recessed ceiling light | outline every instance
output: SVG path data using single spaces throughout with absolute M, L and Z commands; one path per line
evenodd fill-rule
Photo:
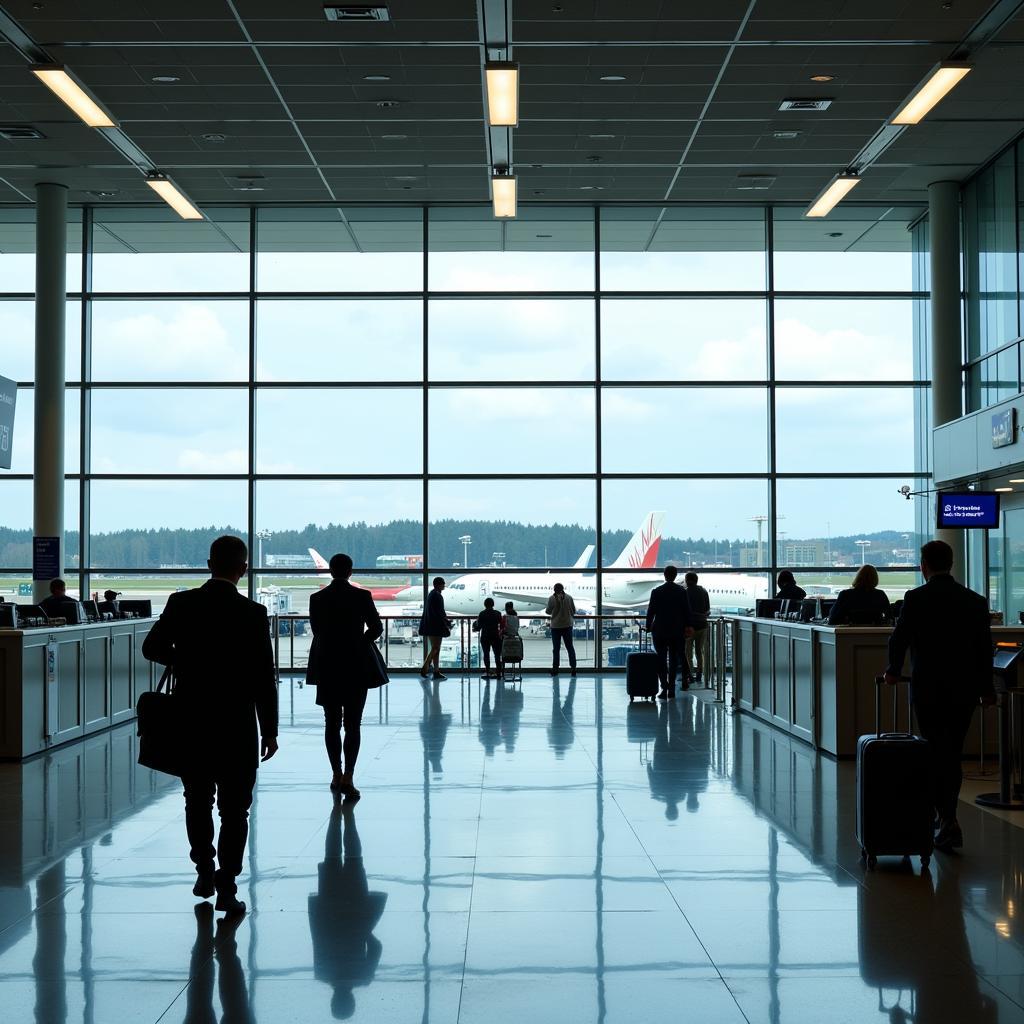
M 580 186 L 580 190 L 603 190 L 604 186 L 590 185 L 586 185 L 584 186 Z
M 997 487 L 993 491 L 1000 493 L 1012 493 L 1013 489 L 1012 487 Z
M 111 117 L 77 79 L 74 75 L 61 65 L 46 64 L 44 65 L 32 65 L 29 70 L 85 123 L 88 127 L 116 127 L 116 123 Z
M 598 140 L 602 140 L 613 139 L 617 137 L 613 134 L 590 134 L 589 137 L 591 139 Z
M 600 77 L 600 80 L 606 82 L 617 82 L 626 80 L 625 76 L 617 75 L 606 75 Z
M 163 199 L 183 220 L 203 220 L 204 216 L 194 205 L 177 187 L 173 182 L 160 172 L 153 171 L 144 178 L 147 185 Z
M 205 133 L 200 137 L 205 141 L 213 143 L 221 143 L 226 141 L 227 136 L 221 133 Z
M 817 75 L 811 76 L 810 81 L 820 83 L 832 82 L 836 76 L 821 74 Z
M 374 82 L 386 82 L 391 80 L 391 76 L 379 74 L 377 75 L 367 75 L 363 76 L 363 81 Z
M 408 138 L 408 136 L 404 134 L 384 134 L 380 137 L 384 140 L 391 140 L 393 141 L 404 140 Z
M 235 187 L 234 191 L 253 192 L 263 191 L 265 190 L 263 186 L 252 184 L 243 184 Z
M 377 102 L 376 106 L 381 109 L 387 109 L 399 106 L 399 101 L 392 99 L 386 99 Z
M 404 181 L 415 181 L 419 180 L 419 176 L 411 175 L 395 175 L 393 180 Z
M 1010 479 L 1008 482 L 1011 484 L 1024 484 L 1024 479 Z
M 101 191 L 93 191 L 89 193 L 98 198 L 110 198 L 119 194 L 119 190 L 103 190 Z
M 780 140 L 790 140 L 798 138 L 801 133 L 795 130 L 789 131 L 777 131 L 773 132 L 773 138 Z
M 151 82 L 162 84 L 167 84 L 179 82 L 181 80 L 179 76 L 165 75 L 152 76 Z

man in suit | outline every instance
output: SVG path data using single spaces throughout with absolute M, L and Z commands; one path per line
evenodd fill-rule
M 224 535 L 212 542 L 208 563 L 212 578 L 199 588 L 171 595 L 161 616 L 144 641 L 143 654 L 150 660 L 173 667 L 176 680 L 175 694 L 182 723 L 181 743 L 190 754 L 190 765 L 183 774 L 187 834 L 198 876 L 193 894 L 205 898 L 217 894 L 216 909 L 231 915 L 245 914 L 246 905 L 238 900 L 236 880 L 241 871 L 248 830 L 247 820 L 260 759 L 267 761 L 277 750 L 278 707 L 274 663 L 266 608 L 238 594 L 237 583 L 246 572 L 248 552 L 242 539 Z M 216 798 L 221 823 L 216 851 L 212 810 Z
M 360 794 L 353 782 L 354 771 L 361 743 L 361 720 L 370 684 L 368 665 L 369 645 L 383 634 L 383 625 L 369 591 L 352 585 L 350 581 L 354 561 L 346 554 L 335 554 L 329 561 L 332 583 L 311 597 L 309 602 L 310 622 L 316 652 L 311 653 L 308 681 L 317 687 L 317 704 L 323 707 L 325 716 L 325 743 L 333 774 L 330 789 L 357 800 Z M 340 735 L 344 725 L 344 744 Z
M 654 646 L 659 658 L 659 672 L 662 688 L 658 699 L 672 699 L 675 695 L 675 683 L 676 675 L 683 663 L 683 648 L 686 638 L 693 636 L 692 619 L 689 602 L 685 589 L 676 584 L 677 568 L 669 564 L 664 570 L 665 583 L 652 591 L 646 615 L 646 627 L 650 631 Z M 682 684 L 684 689 L 688 688 L 688 677 L 684 676 Z
M 59 579 L 53 579 L 49 585 L 50 595 L 39 602 L 39 606 L 49 618 L 69 618 L 75 614 L 75 600 L 67 595 L 65 580 Z
M 935 794 L 934 798 L 939 824 L 934 846 L 947 850 L 964 845 L 962 832 L 957 820 L 957 804 L 962 781 L 962 747 L 977 703 L 991 704 L 995 699 L 992 683 L 992 643 L 987 600 L 952 579 L 953 550 L 944 541 L 930 541 L 921 548 L 921 571 L 927 583 L 906 593 L 901 612 L 889 642 L 889 662 L 884 676 L 890 685 L 897 684 L 908 648 L 911 660 L 911 695 L 920 733 L 929 742 L 933 765 Z

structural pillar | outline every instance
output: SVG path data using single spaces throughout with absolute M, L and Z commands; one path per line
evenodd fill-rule
M 929 184 L 930 285 L 931 391 L 932 429 L 962 416 L 962 348 L 961 325 L 959 184 L 953 181 L 940 181 Z M 959 582 L 966 583 L 965 570 L 964 533 L 959 530 L 936 530 L 936 538 L 948 542 L 954 551 L 953 575 Z
M 38 183 L 37 188 L 36 227 L 35 340 L 33 518 L 33 592 L 36 603 L 48 594 L 52 568 L 60 575 L 64 569 L 65 382 L 66 376 L 65 351 L 67 217 L 67 187 L 54 183 Z

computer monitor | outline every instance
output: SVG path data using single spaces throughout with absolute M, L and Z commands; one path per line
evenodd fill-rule
M 835 604 L 835 599 L 828 599 L 822 598 L 818 600 L 817 618 L 827 620 L 830 615 Z
M 0 604 L 0 628 L 5 629 L 13 629 L 17 628 L 17 610 L 14 604 L 5 602 Z
M 152 602 L 148 599 L 133 599 L 125 600 L 123 599 L 118 602 L 121 613 L 129 617 L 147 618 L 152 616 Z
M 100 618 L 97 601 L 92 600 L 85 600 L 80 603 L 84 609 L 87 621 L 92 622 L 97 622 Z
M 85 624 L 88 620 L 82 602 L 71 599 L 61 603 L 59 617 L 64 618 L 67 625 L 78 625 Z
M 815 599 L 804 599 L 799 602 L 798 617 L 799 621 L 805 623 L 809 622 L 816 617 L 818 601 Z
M 45 625 L 47 618 L 46 612 L 42 608 L 37 605 L 17 605 L 17 613 L 20 626 L 33 625 Z
M 774 618 L 777 613 L 781 611 L 783 602 L 779 599 L 757 599 L 755 607 L 755 613 L 756 617 L 765 618 Z

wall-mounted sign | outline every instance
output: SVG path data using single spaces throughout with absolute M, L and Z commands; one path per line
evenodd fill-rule
M 38 536 L 33 538 L 33 581 L 49 581 L 61 577 L 60 554 L 60 537 L 44 537 Z
M 17 389 L 14 381 L 4 377 L 0 377 L 0 469 L 11 469 L 14 421 L 17 396 Z
M 992 448 L 1000 448 L 1014 444 L 1017 438 L 1016 423 L 1016 407 L 1011 407 L 991 416 Z

